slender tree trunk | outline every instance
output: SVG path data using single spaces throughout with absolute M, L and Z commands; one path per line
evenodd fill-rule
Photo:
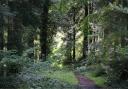
M 3 29 L 4 29 L 3 33 L 4 43 L 3 50 L 6 51 L 7 51 L 7 47 L 8 39 L 8 30 L 4 25 Z
M 3 51 L 6 52 L 7 50 L 8 37 L 8 26 L 9 20 L 9 16 L 3 16 L 3 19 L 4 23 L 2 29 L 3 27 Z M 8 0 L 6 0 L 5 3 L 7 6 L 5 7 L 8 7 Z
M 83 47 L 83 58 L 86 58 L 87 57 L 88 45 L 88 39 L 87 35 L 84 34 Z
M 4 38 L 3 33 L 3 24 L 0 24 L 0 50 L 3 50 L 4 42 L 3 36 Z M 3 18 L 2 16 L 1 18 Z
M 36 31 L 36 33 L 34 37 L 34 43 L 33 41 L 34 45 L 34 58 L 35 58 L 34 62 L 37 63 L 39 62 L 40 56 L 40 29 L 37 28 Z
M 75 48 L 76 44 L 76 31 L 74 27 L 73 32 L 73 60 L 75 61 L 76 56 L 76 52 Z
M 84 29 L 84 34 L 83 47 L 83 58 L 86 58 L 87 57 L 88 45 L 88 37 L 87 32 L 88 34 L 88 29 Z M 88 6 L 86 4 L 84 9 L 85 11 L 85 17 L 89 16 L 88 15 Z M 85 35 L 85 33 L 86 33 L 86 34 Z
M 1 30 L 0 35 L 0 50 L 4 49 L 3 48 L 3 32 Z
M 48 35 L 47 37 L 48 23 L 48 18 L 49 4 L 49 0 L 45 0 L 44 2 L 43 11 L 41 15 L 41 19 L 42 17 L 41 22 L 42 20 L 41 27 L 41 59 L 42 57 L 43 61 L 46 61 L 47 55 L 48 54 L 47 51 L 48 50 L 47 39 Z
M 74 7 L 74 11 L 73 22 L 74 26 L 73 29 L 73 62 L 75 62 L 76 58 L 75 60 L 76 56 L 76 52 L 75 48 L 76 44 L 76 33 L 75 20 L 75 9 Z

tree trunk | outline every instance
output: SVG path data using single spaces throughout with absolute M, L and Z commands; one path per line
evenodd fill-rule
M 34 60 L 35 58 L 34 62 L 37 63 L 39 62 L 40 56 L 40 29 L 37 28 L 36 31 L 36 33 L 34 37 L 34 43 L 33 41 L 34 45 Z
M 3 34 L 4 42 L 3 51 L 5 51 L 6 53 L 7 49 L 8 37 L 8 30 L 4 25 L 4 30 Z
M 75 60 L 76 56 L 76 52 L 75 48 L 76 44 L 75 45 L 76 41 L 76 33 L 75 20 L 75 8 L 72 10 L 74 10 L 73 13 L 74 11 L 73 20 L 73 26 L 74 24 L 73 31 L 73 62 L 75 62 L 76 58 Z
M 46 61 L 47 55 L 48 46 L 47 43 L 47 34 L 48 30 L 47 32 L 48 28 L 48 16 L 49 4 L 49 0 L 45 0 L 44 3 L 43 7 L 43 11 L 41 15 L 41 22 L 42 20 L 41 27 L 41 37 L 40 35 L 41 39 L 41 58 L 44 60 L 42 61 Z
M 4 49 L 3 48 L 3 32 L 1 30 L 0 35 L 0 50 Z
M 11 50 L 17 50 L 19 54 L 21 54 L 23 49 L 22 42 L 22 32 L 21 21 L 18 17 L 12 18 L 12 16 L 9 20 L 8 29 L 8 49 Z
M 2 38 L 4 37 L 3 34 L 3 23 L 1 23 L 0 26 L 0 50 L 3 50 L 4 43 L 4 39 Z M 3 18 L 2 15 L 1 18 Z
M 88 35 L 86 34 L 85 33 L 88 33 L 88 29 L 84 29 L 84 35 L 83 46 L 83 58 L 86 58 L 87 57 L 88 45 Z M 89 13 L 88 8 L 88 6 L 86 4 L 84 9 L 85 11 L 85 17 L 89 16 L 88 15 L 88 11 Z

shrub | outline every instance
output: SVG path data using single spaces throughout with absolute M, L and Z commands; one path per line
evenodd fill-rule
M 27 87 L 25 88 L 27 89 L 45 89 L 43 88 L 48 89 L 75 89 L 76 86 L 74 85 L 72 85 L 67 82 L 61 81 L 63 80 L 58 79 L 59 75 L 58 75 L 56 75 L 56 73 L 58 74 L 58 72 L 55 72 L 56 70 L 57 69 L 50 66 L 52 65 L 48 62 L 40 62 L 42 63 L 37 63 L 31 66 L 30 68 L 24 69 L 23 73 L 22 71 L 21 74 L 20 73 L 19 77 L 22 81 L 22 83 L 21 87 Z M 56 76 L 57 76 L 56 78 L 53 76 L 51 76 L 55 74 Z M 26 89 L 24 88 L 22 88 L 24 89 Z
M 8 56 L 13 55 L 17 53 L 16 50 L 12 50 L 4 52 L 2 49 L 0 52 L 0 61 L 1 61 L 3 57 L 10 57 Z
M 128 80 L 128 65 L 127 67 L 128 61 L 128 47 L 124 47 L 126 48 L 121 48 L 118 50 L 117 50 L 115 54 L 116 54 L 116 57 L 113 57 L 113 60 L 109 61 L 108 61 L 107 65 L 109 66 L 109 70 L 107 70 L 108 77 L 110 82 L 112 81 L 116 81 L 119 80 L 117 81 L 124 80 Z
M 29 58 L 21 56 L 14 54 L 10 54 L 6 53 L 2 58 L 0 62 L 0 74 L 3 74 L 3 71 L 7 71 L 7 74 L 11 74 L 14 73 L 12 74 L 18 73 L 24 68 L 22 67 L 28 66 L 30 66 L 28 65 L 32 62 L 31 61 Z

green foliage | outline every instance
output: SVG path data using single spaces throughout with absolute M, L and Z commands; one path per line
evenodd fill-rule
M 89 53 L 87 63 L 89 66 L 93 66 L 96 65 L 94 74 L 96 76 L 101 76 L 105 74 L 103 73 L 107 74 L 108 80 L 111 84 L 118 81 L 125 80 L 126 82 L 128 75 L 127 70 L 128 70 L 127 66 L 126 66 L 128 62 L 127 53 L 128 53 L 127 48 L 127 41 L 121 39 L 127 38 L 127 35 L 126 35 L 128 31 L 127 28 L 127 22 L 126 20 L 127 16 L 127 12 L 126 8 L 128 7 L 124 7 L 121 5 L 118 6 L 114 4 L 107 4 L 109 5 L 104 5 L 100 10 L 95 13 L 92 14 L 88 16 L 89 20 L 89 21 L 93 22 L 91 21 L 95 20 L 97 24 L 100 23 L 102 28 L 103 28 L 104 32 L 104 38 L 100 47 L 101 54 L 97 55 L 96 54 L 95 50 L 91 50 L 90 55 Z
M 105 71 L 105 69 L 100 65 L 95 65 L 94 70 L 95 68 L 94 72 L 93 72 L 95 77 L 101 76 L 105 74 L 106 74 Z
M 16 50 L 13 50 L 5 52 L 2 50 L 0 52 L 0 59 L 1 61 L 3 57 L 6 57 L 17 53 Z
M 75 89 L 77 83 L 73 73 L 66 71 L 60 70 L 52 67 L 51 64 L 52 63 L 46 62 L 42 62 L 44 63 L 39 63 L 35 64 L 30 67 L 26 69 L 22 72 L 21 73 L 19 76 L 19 77 L 22 81 L 23 82 L 23 86 L 21 86 L 21 89 L 26 86 L 27 88 L 28 89 L 34 88 L 35 89 L 39 88 L 40 89 L 44 88 L 47 89 L 52 89 L 50 88 L 55 89 Z
M 106 84 L 107 82 L 106 76 L 97 76 L 97 77 L 93 75 L 95 73 L 92 71 L 87 71 L 85 74 L 85 76 L 92 80 L 96 83 L 97 86 L 102 87 L 106 87 L 108 85 Z
M 109 70 L 108 68 L 107 73 L 109 77 L 108 78 L 110 79 L 110 83 L 112 81 L 117 81 L 118 79 L 118 81 L 122 80 L 126 80 L 124 81 L 128 80 L 128 69 L 127 65 L 128 61 L 128 53 L 127 55 L 128 51 L 128 47 L 124 47 L 126 48 L 121 48 L 117 51 L 116 56 L 115 58 L 114 56 L 114 59 L 108 62 Z
M 96 82 L 96 84 L 103 86 L 106 81 L 106 75 L 109 83 L 124 81 L 124 85 L 128 79 L 128 69 L 127 65 L 128 61 L 128 35 L 128 30 L 127 22 L 128 14 L 127 0 L 1 0 L 0 3 L 0 49 L 5 51 L 0 51 L 0 75 L 3 75 L 6 71 L 8 76 L 13 73 L 20 73 L 18 77 L 21 83 L 20 88 L 23 89 L 77 89 L 77 81 L 72 71 L 69 71 L 69 69 L 74 69 L 74 67 L 77 67 L 76 72 L 80 72 Z M 33 63 L 39 60 L 40 56 L 45 56 L 43 55 L 47 55 L 50 62 L 38 63 Z M 71 64 L 73 63 L 75 64 L 69 66 L 68 70 L 63 69 L 65 65 L 62 64 Z M 93 32 L 94 29 L 101 30 L 98 32 Z M 88 51 L 90 45 L 92 45 L 92 50 Z M 79 64 L 74 62 L 78 61 L 82 60 Z M 18 52 L 22 53 L 22 56 L 18 55 Z M 81 59 L 83 55 L 87 59 Z M 100 37 L 100 31 L 102 35 L 104 36 Z M 17 51 L 12 51 L 11 49 L 15 49 Z M 3 49 L 7 47 L 7 51 Z M 87 45 L 90 43 L 95 43 L 93 44 Z M 35 60 L 37 56 L 38 60 Z M 41 54 L 40 49 L 42 52 Z
M 29 66 L 31 62 L 31 60 L 27 57 L 25 57 L 17 55 L 15 51 L 6 51 L 8 52 L 4 52 L 2 55 L 2 57 L 0 63 L 0 74 L 3 74 L 3 71 L 7 71 L 8 74 L 15 73 L 13 74 L 18 73 L 21 71 L 22 71 L 23 68 Z
M 26 50 L 25 50 L 22 55 L 23 57 L 27 57 L 33 59 L 34 57 L 33 53 L 34 55 L 34 48 L 30 48 Z

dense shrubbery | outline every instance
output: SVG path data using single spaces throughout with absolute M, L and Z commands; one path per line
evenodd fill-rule
M 126 48 L 119 48 L 121 49 L 117 50 L 116 55 L 116 57 L 112 59 L 114 60 L 109 61 L 107 65 L 109 66 L 109 69 L 107 71 L 108 77 L 109 75 L 109 80 L 113 81 L 113 80 L 117 81 L 117 80 L 121 81 L 119 80 L 128 80 L 128 65 L 127 67 L 128 61 L 128 47 L 124 47 Z
M 16 53 L 8 52 L 7 53 L 3 53 L 1 57 L 0 66 L 0 73 L 3 77 L 5 71 L 7 72 L 7 76 L 8 78 L 11 74 L 12 77 L 12 82 L 13 80 L 13 79 L 17 79 L 13 85 L 18 84 L 17 88 L 18 86 L 21 89 L 44 89 L 42 88 L 49 89 L 73 89 L 77 88 L 77 81 L 73 73 L 68 71 L 69 72 L 59 69 L 59 67 L 55 67 L 51 62 L 44 62 L 34 63 L 34 61 L 27 56 L 29 55 L 27 55 L 29 52 L 22 56 L 17 55 Z M 19 76 L 12 76 L 13 75 L 14 75 L 16 74 Z
M 107 84 L 112 86 L 113 87 L 121 88 L 125 87 L 124 89 L 127 87 L 128 75 L 128 65 L 127 67 L 128 61 L 128 48 L 127 46 L 123 47 L 116 46 L 114 51 L 113 49 L 111 53 L 110 50 L 106 49 L 108 50 L 103 50 L 105 51 L 103 55 L 102 57 L 101 55 L 101 59 L 99 56 L 99 60 L 97 57 L 93 57 L 96 59 L 94 60 L 98 60 L 100 61 L 98 62 L 91 60 L 86 61 L 88 62 L 88 66 L 87 70 L 89 67 L 89 70 L 91 70 L 92 75 L 96 77 L 99 76 L 105 76 L 107 80 Z M 85 71 L 87 71 L 86 69 Z
M 22 71 L 23 67 L 26 67 L 30 65 L 31 61 L 32 60 L 27 57 L 21 56 L 18 55 L 18 53 L 17 55 L 15 51 L 6 51 L 8 52 L 4 52 L 1 54 L 0 69 L 0 74 L 2 75 L 4 70 L 5 71 L 6 71 L 8 75 L 9 73 L 9 75 L 13 73 L 13 74 L 20 73 L 18 72 Z
M 76 85 L 69 84 L 68 82 L 65 82 L 51 76 L 51 74 L 52 76 L 55 70 L 56 72 L 56 68 L 51 67 L 51 64 L 49 62 L 45 62 L 43 63 L 39 63 L 35 64 L 30 67 L 26 69 L 22 72 L 21 73 L 19 76 L 19 77 L 22 81 L 21 87 L 23 87 L 20 89 L 44 89 L 42 88 L 49 89 L 75 89 Z
M 1 77 L 2 76 L 4 76 L 4 71 L 6 71 L 6 78 L 8 78 L 11 74 L 11 78 L 13 78 L 9 81 L 14 81 L 12 80 L 17 79 L 12 86 L 19 87 L 21 88 L 19 89 L 43 89 L 41 88 L 50 89 L 75 89 L 76 85 L 70 84 L 67 82 L 68 80 L 66 82 L 62 80 L 55 78 L 53 77 L 56 76 L 56 73 L 58 74 L 58 72 L 56 72 L 54 76 L 50 76 L 53 75 L 54 71 L 55 71 L 59 70 L 61 74 L 62 73 L 64 74 L 64 72 L 62 72 L 61 71 L 60 69 L 51 67 L 54 66 L 49 62 L 41 63 L 43 62 L 35 63 L 34 62 L 34 61 L 28 57 L 28 52 L 25 51 L 25 55 L 21 56 L 20 56 L 14 52 L 9 51 L 1 53 L 0 70 Z M 12 76 L 16 74 L 17 74 L 18 76 L 18 77 L 16 76 Z M 15 84 L 20 84 L 17 86 L 15 86 Z
M 15 50 L 7 51 L 6 52 L 2 50 L 0 50 L 0 59 L 1 61 L 3 57 L 7 57 L 11 55 L 15 55 L 17 52 Z
M 100 84 L 104 84 L 108 79 L 108 83 L 112 85 L 112 83 L 118 82 L 119 83 L 123 81 L 124 85 L 128 80 L 128 47 L 124 47 L 128 45 L 128 27 L 127 22 L 128 15 L 127 0 L 56 0 L 52 2 L 49 0 L 14 0 L 2 0 L 0 3 L 0 49 L 4 51 L 0 51 L 0 77 L 0 84 L 4 79 L 8 81 L 9 77 L 16 82 L 18 82 L 14 79 L 19 80 L 18 83 L 20 82 L 20 89 L 76 89 L 78 84 L 78 83 L 74 74 L 74 68 L 76 68 L 76 73 L 85 75 L 96 82 L 100 80 Z M 41 61 L 51 61 L 49 62 L 39 62 Z M 17 51 L 11 51 L 15 49 Z M 13 84 L 14 86 L 17 84 Z M 67 68 L 66 70 L 65 65 Z M 0 86 L 1 89 L 1 83 Z M 11 87 L 8 88 L 11 89 Z

